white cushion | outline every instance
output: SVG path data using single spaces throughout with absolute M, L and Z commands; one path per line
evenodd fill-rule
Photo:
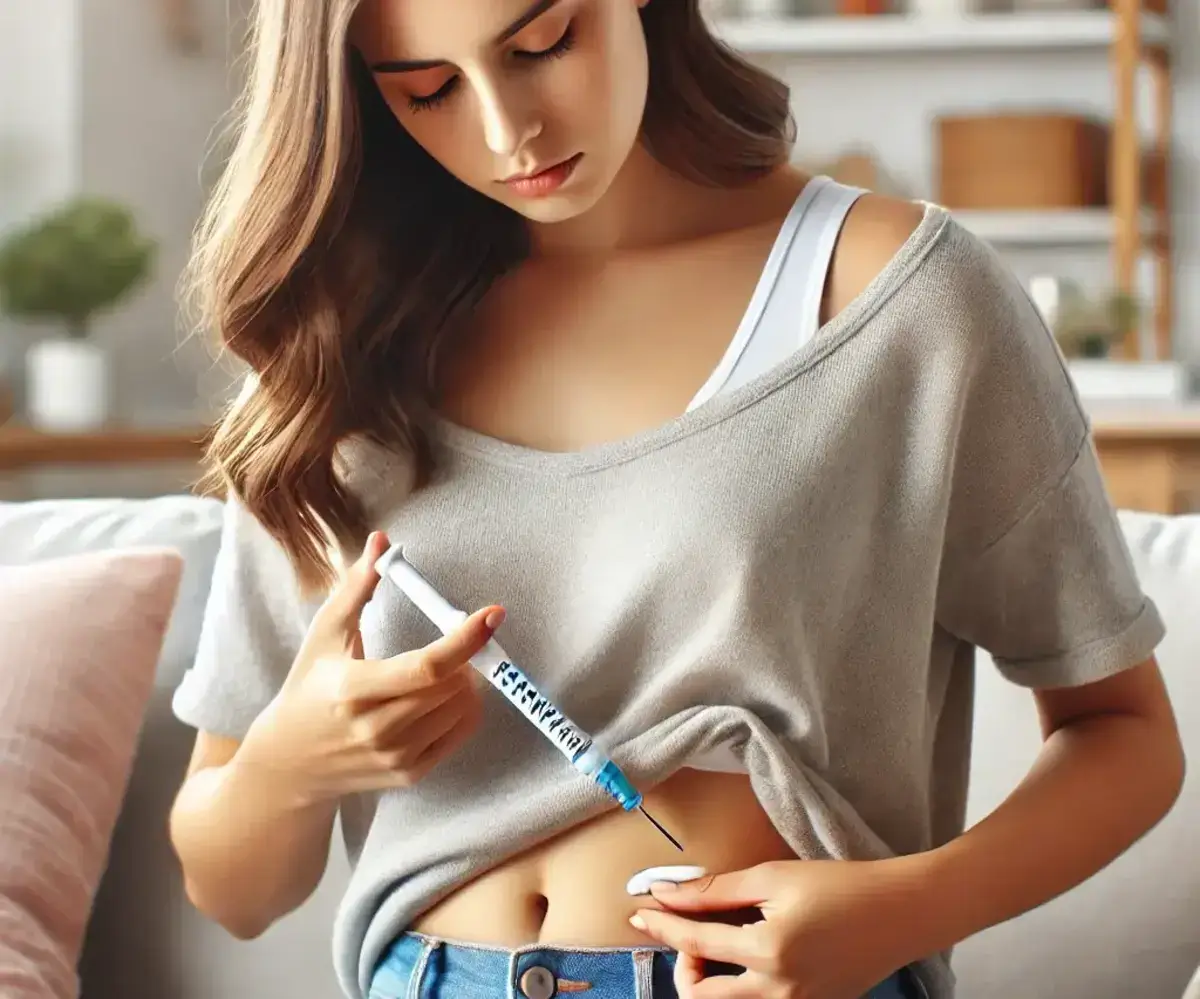
M 157 685 L 174 688 L 193 658 L 220 537 L 222 505 L 218 500 L 182 495 L 143 500 L 119 499 L 52 500 L 18 503 L 0 503 L 0 565 L 20 565 L 71 555 L 137 546 L 170 546 L 184 557 L 184 573 L 159 665 Z
M 1200 962 L 1200 855 L 1195 846 L 1200 818 L 1200 690 L 1197 651 L 1200 647 L 1200 517 L 1169 518 L 1124 512 L 1120 516 L 1143 586 L 1159 606 L 1169 634 L 1157 653 L 1175 708 L 1191 765 L 1180 800 L 1166 819 L 1127 853 L 1090 881 L 1035 911 L 978 936 L 957 948 L 954 961 L 963 999 L 1093 999 L 1133 995 L 1141 999 L 1179 999 Z M 1003 682 L 986 656 L 979 659 L 974 752 L 968 821 L 972 824 L 994 809 L 1025 775 L 1040 750 L 1041 741 L 1033 700 L 1028 692 Z

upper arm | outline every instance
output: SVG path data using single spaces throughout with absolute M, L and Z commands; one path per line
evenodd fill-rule
M 919 312 L 931 342 L 955 350 L 955 382 L 947 396 L 947 489 L 937 600 L 937 624 L 957 638 L 988 651 L 1006 678 L 1033 689 L 1085 687 L 1128 671 L 1149 660 L 1165 631 L 1157 609 L 1144 592 L 1120 520 L 1109 499 L 1084 410 L 1054 338 L 1023 287 L 990 247 L 949 221 L 943 239 L 924 264 L 921 291 L 933 303 Z M 1128 690 L 1122 683 L 1085 696 Z M 1070 699 L 1051 694 L 1052 707 Z
M 1132 715 L 1174 725 L 1173 713 L 1167 691 L 1156 660 L 1152 657 L 1134 667 L 1109 677 L 1079 686 L 1046 688 L 1034 691 L 1043 735 L 1047 736 L 1061 728 L 1081 719 L 1103 715 Z
M 285 551 L 232 495 L 226 502 L 222 535 L 194 661 L 173 696 L 172 706 L 176 716 L 205 735 L 197 740 L 196 753 L 205 757 L 240 740 L 280 690 L 303 640 L 311 610 L 301 598 L 299 583 Z

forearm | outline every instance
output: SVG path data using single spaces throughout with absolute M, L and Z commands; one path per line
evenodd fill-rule
M 258 936 L 277 920 L 300 906 L 316 888 L 326 867 L 337 803 L 301 804 L 275 777 L 246 766 L 235 757 L 229 764 L 197 772 L 181 789 L 171 813 L 171 838 L 183 868 L 188 895 L 195 906 L 235 935 L 244 939 Z
M 906 879 L 920 901 L 920 919 L 911 921 L 914 957 L 944 950 L 980 931 L 1039 906 L 1087 879 L 1122 853 L 1162 818 L 1177 797 L 1183 774 L 1183 762 L 1173 724 L 1138 714 L 1097 715 L 1062 727 L 1048 737 L 1031 773 L 998 809 L 960 837 L 941 848 L 903 860 L 913 877 Z

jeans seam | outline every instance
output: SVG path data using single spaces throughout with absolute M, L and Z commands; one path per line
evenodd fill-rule
M 423 988 L 426 973 L 431 955 L 438 945 L 436 941 L 426 940 L 423 944 L 422 948 L 409 981 L 409 985 L 406 994 L 406 999 L 420 999 Z
M 635 981 L 635 999 L 653 999 L 654 985 L 654 962 L 656 950 L 651 949 L 640 949 L 632 951 Z

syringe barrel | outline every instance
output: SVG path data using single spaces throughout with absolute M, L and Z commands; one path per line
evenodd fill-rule
M 521 669 L 507 655 L 493 638 L 470 662 L 514 706 L 572 763 L 592 745 L 592 739 L 561 712 Z
M 494 639 L 471 661 L 473 665 L 565 755 L 575 768 L 593 780 L 627 811 L 637 808 L 643 799 L 622 771 L 604 754 L 590 737 L 560 711 L 508 657 Z
M 643 799 L 617 765 L 603 754 L 590 737 L 560 711 L 510 658 L 493 637 L 471 660 L 471 664 L 559 750 L 577 770 L 587 775 L 628 811 L 640 806 Z M 444 634 L 452 631 L 468 618 L 465 612 L 449 603 L 407 560 L 399 546 L 395 546 L 379 560 L 376 567 L 380 575 L 391 579 Z

